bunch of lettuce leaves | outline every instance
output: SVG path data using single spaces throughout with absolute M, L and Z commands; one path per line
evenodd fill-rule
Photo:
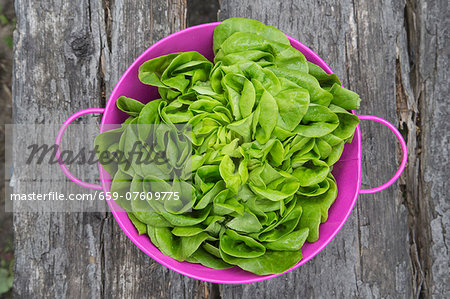
M 130 157 L 128 163 L 106 163 L 102 166 L 112 175 L 111 192 L 119 193 L 176 190 L 189 194 L 177 201 L 135 200 L 117 199 L 118 204 L 126 209 L 131 220 L 140 234 L 147 234 L 161 252 L 179 261 L 186 261 L 217 269 L 222 269 L 236 266 L 259 275 L 282 273 L 298 263 L 302 257 L 301 248 L 305 241 L 314 242 L 319 239 L 319 225 L 327 220 L 329 209 L 336 197 L 338 190 L 331 170 L 342 154 L 345 142 L 351 142 L 359 119 L 348 110 L 359 108 L 360 99 L 357 94 L 344 88 L 336 75 L 327 73 L 318 66 L 307 61 L 302 53 L 292 47 L 285 34 L 273 27 L 252 19 L 232 18 L 224 21 L 215 28 L 213 38 L 214 64 L 197 52 L 174 53 L 147 61 L 140 66 L 139 78 L 142 83 L 158 87 L 160 98 L 145 104 L 126 97 L 119 97 L 116 106 L 130 116 L 120 128 L 100 134 L 95 141 L 100 151 L 129 153 L 131 145 L 141 140 L 140 150 L 149 155 L 154 163 L 139 165 Z M 165 125 L 160 127 L 130 126 L 134 125 Z M 164 156 L 166 163 L 155 163 Z M 190 164 L 189 172 L 182 166 Z

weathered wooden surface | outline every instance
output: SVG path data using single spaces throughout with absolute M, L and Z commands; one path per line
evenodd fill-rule
M 101 84 L 99 75 L 100 39 L 100 22 L 98 14 L 90 15 L 87 3 L 70 5 L 64 1 L 43 2 L 29 1 L 16 1 L 17 28 L 15 32 L 15 47 L 13 79 L 13 117 L 16 124 L 25 123 L 62 122 L 66 115 L 62 112 L 71 113 L 85 107 L 100 105 Z M 34 214 L 15 213 L 14 217 L 15 245 L 15 271 L 14 292 L 17 297 L 29 298 L 35 296 L 62 297 L 74 294 L 81 296 L 95 296 L 102 293 L 101 280 L 100 248 L 90 244 L 99 244 L 101 233 L 101 216 L 90 214 Z M 17 186 L 14 192 L 20 192 L 21 187 Z M 89 263 L 91 255 L 94 259 L 94 263 Z
M 439 298 L 450 297 L 449 283 L 449 196 L 446 186 L 450 179 L 448 169 L 448 136 L 449 126 L 448 99 L 449 15 L 446 1 L 356 1 L 319 1 L 221 0 L 220 19 L 237 16 L 254 18 L 275 26 L 309 46 L 324 59 L 341 78 L 345 86 L 358 92 L 364 98 L 359 113 L 380 116 L 399 126 L 407 140 L 410 153 L 408 167 L 400 182 L 378 194 L 360 196 L 357 206 L 341 232 L 316 258 L 289 274 L 269 281 L 242 286 L 219 286 L 196 281 L 182 276 L 159 265 L 137 249 L 121 231 L 110 214 L 97 213 L 81 214 L 14 214 L 16 260 L 14 292 L 18 297 L 232 297 L 242 298 L 277 297 L 434 297 Z M 103 106 L 114 85 L 127 66 L 145 49 L 155 41 L 185 26 L 186 0 L 123 1 L 119 0 L 65 1 L 61 0 L 46 1 L 16 0 L 17 24 L 13 83 L 14 119 L 16 123 L 52 122 L 60 123 L 72 113 L 83 108 Z M 398 150 L 395 139 L 389 131 L 377 124 L 363 123 L 363 188 L 379 185 L 391 176 L 398 164 Z

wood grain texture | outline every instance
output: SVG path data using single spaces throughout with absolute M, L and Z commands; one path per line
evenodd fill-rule
M 448 95 L 449 91 L 449 76 L 450 38 L 449 27 L 450 13 L 447 1 L 429 1 L 407 0 L 405 8 L 405 39 L 408 47 L 402 47 L 399 56 L 399 77 L 397 107 L 402 129 L 407 136 L 410 155 L 409 166 L 402 182 L 404 198 L 409 211 L 411 253 L 418 261 L 415 273 L 421 293 L 424 297 L 445 298 L 450 297 L 450 261 L 449 257 L 450 235 L 450 207 L 448 185 L 450 180 L 449 163 L 449 144 L 450 116 Z
M 83 108 L 99 106 L 100 102 L 101 86 L 98 73 L 101 49 L 100 40 L 102 25 L 101 15 L 91 13 L 97 10 L 87 2 L 73 3 L 65 1 L 49 1 L 41 2 L 24 0 L 15 2 L 17 25 L 14 36 L 13 111 L 13 119 L 16 124 L 39 123 L 62 123 L 67 116 Z M 101 278 L 102 272 L 100 255 L 101 215 L 93 214 L 58 214 L 14 213 L 15 249 L 15 266 L 14 295 L 21 298 L 42 297 L 99 297 L 102 290 Z M 14 192 L 21 192 L 26 186 L 15 185 Z

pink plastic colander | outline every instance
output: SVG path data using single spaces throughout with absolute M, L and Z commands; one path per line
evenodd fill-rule
M 158 97 L 157 88 L 142 84 L 138 78 L 138 70 L 140 65 L 149 59 L 175 52 L 190 51 L 198 51 L 208 59 L 213 60 L 212 40 L 214 28 L 220 23 L 210 23 L 188 28 L 168 36 L 153 45 L 135 60 L 123 75 L 115 87 L 107 103 L 105 108 L 92 108 L 79 111 L 68 118 L 59 131 L 55 142 L 59 147 L 64 131 L 72 121 L 83 115 L 91 113 L 103 113 L 100 132 L 105 131 L 108 124 L 120 124 L 126 119 L 127 115 L 116 108 L 116 100 L 122 95 L 139 100 L 146 103 Z M 406 166 L 407 156 L 407 150 L 405 142 L 398 130 L 390 123 L 385 120 L 375 116 L 365 115 L 357 115 L 362 120 L 372 120 L 383 124 L 389 128 L 399 140 L 403 153 L 403 157 L 399 169 L 389 181 L 378 187 L 370 189 L 360 189 L 361 183 L 361 133 L 358 125 L 352 143 L 346 144 L 341 159 L 334 165 L 333 174 L 336 178 L 338 189 L 338 197 L 330 208 L 328 220 L 320 226 L 320 239 L 313 243 L 307 243 L 302 247 L 303 259 L 288 271 L 295 269 L 310 260 L 324 248 L 334 237 L 343 226 L 354 206 L 359 194 L 375 193 L 385 189 L 396 181 Z M 107 201 L 114 216 L 122 230 L 142 251 L 161 264 L 181 274 L 197 279 L 214 283 L 235 284 L 250 283 L 264 280 L 279 276 L 280 274 L 261 276 L 236 268 L 217 270 L 186 262 L 179 262 L 163 254 L 154 246 L 146 235 L 139 236 L 137 231 L 125 212 L 118 212 L 120 209 L 114 201 Z M 64 164 L 60 164 L 61 169 L 74 183 L 87 188 L 102 190 L 106 192 L 110 192 L 110 175 L 99 165 L 101 185 L 97 185 L 84 182 L 75 177 Z M 297 40 L 289 37 L 292 46 L 302 52 L 308 60 L 320 66 L 328 73 L 333 73 L 329 66 L 315 53 Z

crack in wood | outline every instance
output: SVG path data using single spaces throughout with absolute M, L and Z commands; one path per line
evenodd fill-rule
M 402 183 L 406 185 L 406 200 L 408 204 L 410 226 L 414 233 L 418 258 L 423 272 L 423 283 L 418 295 L 423 298 L 450 296 L 450 286 L 448 282 L 449 263 L 448 244 L 449 211 L 447 202 L 448 192 L 445 184 L 450 180 L 446 163 L 448 156 L 448 98 L 448 69 L 449 37 L 447 30 L 450 16 L 446 1 L 434 1 L 406 0 L 404 17 L 407 40 L 407 57 L 404 61 L 400 60 L 402 82 L 410 86 L 405 88 L 409 113 L 399 113 L 399 118 L 405 123 L 408 130 L 408 147 L 411 153 L 409 161 L 409 165 Z
M 111 50 L 112 26 L 111 5 L 111 1 L 115 1 L 113 0 L 102 0 L 102 4 L 104 12 L 104 22 L 106 37 L 107 44 L 107 48 L 110 52 Z
M 414 280 L 412 281 L 414 297 L 418 298 L 422 290 L 424 281 L 424 272 L 422 266 L 422 261 L 418 250 L 417 237 L 418 231 L 422 230 L 421 226 L 417 224 L 417 216 L 418 212 L 416 198 L 411 193 L 419 194 L 418 188 L 408 175 L 403 175 L 400 181 L 400 190 L 403 202 L 408 211 L 409 234 L 410 250 L 410 258 L 412 266 L 413 276 Z M 408 173 L 413 165 L 420 162 L 420 158 L 417 152 L 420 149 L 410 148 L 417 143 L 418 136 L 415 131 L 417 125 L 414 119 L 411 118 L 411 111 L 408 107 L 408 97 L 402 82 L 403 78 L 401 66 L 400 58 L 396 58 L 396 97 L 397 113 L 400 125 L 400 131 L 409 146 L 409 165 L 405 172 Z M 401 159 L 401 152 L 398 150 L 398 159 Z M 418 110 L 414 115 L 419 116 Z M 411 191 L 412 186 L 417 190 Z M 416 161 L 411 161 L 413 159 Z
M 396 76 L 396 91 L 397 113 L 399 119 L 401 131 L 407 142 L 410 154 L 407 168 L 400 180 L 403 199 L 408 211 L 410 254 L 413 270 L 413 289 L 415 297 L 422 298 L 431 298 L 433 284 L 432 275 L 432 265 L 430 248 L 432 241 L 430 227 L 430 203 L 425 197 L 423 186 L 423 172 L 421 155 L 422 153 L 423 127 L 421 114 L 423 110 L 423 88 L 424 84 L 420 75 L 420 64 L 416 62 L 420 55 L 422 38 L 420 39 L 422 27 L 419 23 L 421 19 L 420 3 L 416 0 L 407 0 L 404 9 L 404 26 L 406 33 L 406 51 L 408 61 L 403 62 L 397 57 Z M 407 81 L 411 89 L 407 91 L 403 83 Z M 409 74 L 403 72 L 409 69 Z

